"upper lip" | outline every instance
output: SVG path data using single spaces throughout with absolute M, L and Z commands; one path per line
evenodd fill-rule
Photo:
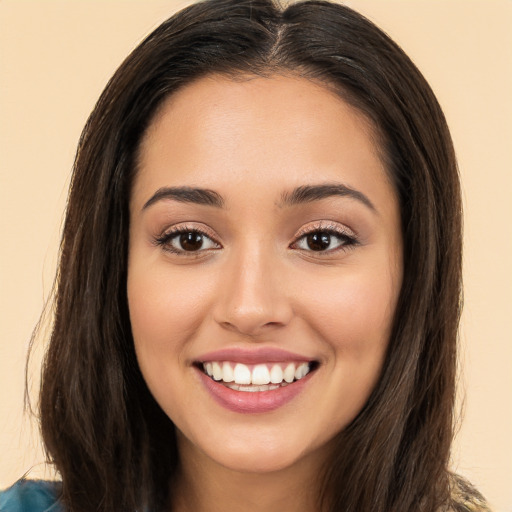
M 298 362 L 307 362 L 314 361 L 314 358 L 309 357 L 282 349 L 269 347 L 260 347 L 251 349 L 245 348 L 226 348 L 206 353 L 197 358 L 197 362 L 220 361 L 231 361 L 246 364 L 271 363 L 285 362 L 289 361 Z

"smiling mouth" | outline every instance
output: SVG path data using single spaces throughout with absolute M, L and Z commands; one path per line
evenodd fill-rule
M 229 361 L 210 361 L 199 363 L 196 365 L 200 370 L 213 380 L 235 391 L 252 392 L 258 392 L 269 391 L 285 387 L 303 378 L 317 368 L 319 364 L 315 361 L 307 362 L 286 362 L 278 363 L 246 364 Z

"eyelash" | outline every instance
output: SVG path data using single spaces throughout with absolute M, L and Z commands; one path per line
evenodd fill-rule
M 312 253 L 318 256 L 329 255 L 336 253 L 339 251 L 346 251 L 358 245 L 359 242 L 355 234 L 330 223 L 328 224 L 321 223 L 301 230 L 290 247 L 295 248 L 300 241 L 306 241 L 308 237 L 317 234 L 327 235 L 329 237 L 336 237 L 340 243 L 337 247 L 325 250 L 316 251 L 311 249 L 297 249 Z M 328 243 L 331 245 L 332 241 Z
M 155 239 L 156 245 L 161 246 L 166 251 L 180 256 L 197 257 L 202 253 L 211 249 L 200 249 L 196 251 L 187 251 L 183 249 L 177 249 L 171 245 L 172 240 L 181 236 L 181 235 L 194 234 L 199 235 L 209 240 L 218 247 L 213 248 L 218 249 L 222 247 L 218 242 L 214 241 L 212 236 L 204 230 L 196 227 L 191 228 L 186 226 L 181 226 L 179 227 L 173 227 Z
M 320 224 L 310 228 L 306 228 L 299 233 L 289 247 L 292 249 L 313 253 L 319 256 L 332 254 L 339 251 L 345 251 L 359 244 L 356 236 L 342 229 L 338 226 L 330 224 L 326 225 Z M 214 240 L 211 234 L 199 228 L 195 227 L 180 226 L 171 228 L 160 236 L 155 239 L 155 244 L 162 247 L 166 251 L 180 256 L 191 257 L 200 257 L 204 252 L 223 248 L 220 244 Z M 184 249 L 177 249 L 171 244 L 172 240 L 186 234 L 193 234 L 198 235 L 209 241 L 216 246 L 205 249 L 201 248 L 195 251 L 188 251 Z M 303 249 L 296 247 L 300 242 L 315 234 L 321 234 L 336 238 L 340 242 L 338 246 L 332 249 L 322 250 Z M 331 245 L 331 240 L 328 245 Z

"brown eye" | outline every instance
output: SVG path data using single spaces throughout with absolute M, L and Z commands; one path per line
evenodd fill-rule
M 343 231 L 335 229 L 316 229 L 302 235 L 292 244 L 292 248 L 303 251 L 329 254 L 334 253 L 339 250 L 346 250 L 350 247 L 354 247 L 358 243 L 355 237 Z
M 156 243 L 166 251 L 176 254 L 186 255 L 188 253 L 202 253 L 209 250 L 220 249 L 221 245 L 214 241 L 211 237 L 199 230 L 184 228 L 186 229 L 172 231 L 163 235 L 156 239 Z
M 179 243 L 182 249 L 186 251 L 197 251 L 201 249 L 203 245 L 203 235 L 198 232 L 188 232 L 182 233 L 179 237 Z
M 309 249 L 313 251 L 324 251 L 328 249 L 331 244 L 331 240 L 332 234 L 325 232 L 317 232 L 311 233 L 306 237 L 306 242 Z

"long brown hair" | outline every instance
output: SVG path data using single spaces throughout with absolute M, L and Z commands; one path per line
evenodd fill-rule
M 209 0 L 190 6 L 163 23 L 134 50 L 111 79 L 88 120 L 78 146 L 63 233 L 52 336 L 44 363 L 40 401 L 41 429 L 49 458 L 63 478 L 63 501 L 69 511 L 162 510 L 169 501 L 169 483 L 176 476 L 178 461 L 173 423 L 158 406 L 145 385 L 136 361 L 127 304 L 126 283 L 129 217 L 128 206 L 139 142 L 162 100 L 191 81 L 210 73 L 268 76 L 279 71 L 324 82 L 371 120 L 379 137 L 379 152 L 399 196 L 404 247 L 404 276 L 388 352 L 379 382 L 363 409 L 348 427 L 338 434 L 331 460 L 326 465 L 319 496 L 319 510 L 351 512 L 432 512 L 449 503 L 449 473 L 447 467 L 452 435 L 456 356 L 456 336 L 460 310 L 461 280 L 461 201 L 455 157 L 445 118 L 428 84 L 404 52 L 371 22 L 345 6 L 322 1 L 299 2 L 283 9 L 271 0 Z

